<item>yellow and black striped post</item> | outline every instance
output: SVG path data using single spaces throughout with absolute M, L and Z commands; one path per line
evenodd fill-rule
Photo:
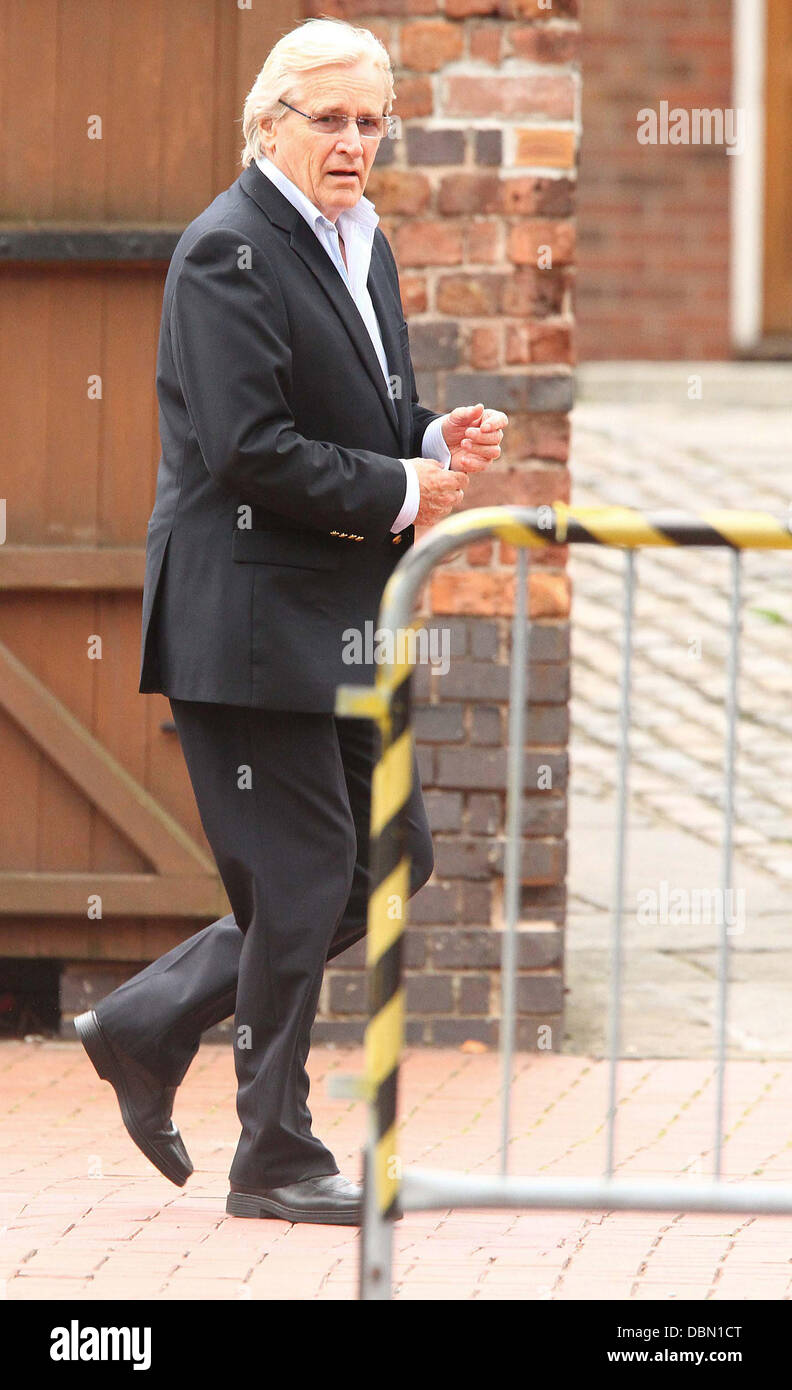
M 392 665 L 379 667 L 375 688 L 340 687 L 335 712 L 346 715 L 375 719 L 381 734 L 379 754 L 372 773 L 366 959 L 368 987 L 368 1021 L 365 1037 L 365 1074 L 363 1091 L 370 1107 L 370 1134 L 365 1173 L 366 1220 L 363 1240 L 369 1245 L 369 1257 L 364 1257 L 362 1279 L 376 1284 L 377 1272 L 388 1258 L 389 1233 L 383 1229 L 399 1214 L 398 1199 L 401 1170 L 396 1137 L 398 1072 L 404 1037 L 404 992 L 402 980 L 402 955 L 410 879 L 410 860 L 404 815 L 413 789 L 413 742 L 410 695 L 412 667 L 408 656 L 400 656 Z M 411 636 L 423 625 L 417 619 L 393 635 L 399 650 L 412 650 Z M 369 1289 L 366 1296 L 376 1296 L 376 1290 Z
M 404 994 L 402 982 L 402 952 L 410 874 L 410 863 L 405 831 L 404 813 L 412 791 L 413 735 L 410 720 L 410 696 L 411 668 L 406 663 L 390 668 L 380 686 L 384 708 L 380 723 L 381 747 L 372 780 L 370 859 L 370 891 L 366 957 L 369 986 L 369 1021 L 365 1037 L 366 1073 L 371 1103 L 376 1114 L 376 1147 L 372 1157 L 372 1178 L 378 1211 L 387 1220 L 396 1213 L 399 1179 L 399 1165 L 396 1148 L 397 1079 L 404 1032 Z

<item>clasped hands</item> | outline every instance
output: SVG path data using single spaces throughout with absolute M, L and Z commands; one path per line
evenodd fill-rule
M 479 405 L 458 407 L 445 418 L 441 432 L 452 457 L 447 469 L 433 460 L 414 461 L 419 478 L 421 497 L 415 525 L 434 525 L 462 503 L 470 474 L 480 472 L 501 455 L 501 440 L 509 422 L 506 414 Z

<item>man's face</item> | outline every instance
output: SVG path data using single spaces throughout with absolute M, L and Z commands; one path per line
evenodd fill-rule
M 356 124 L 350 121 L 342 132 L 328 135 L 319 133 L 313 125 L 295 112 L 287 111 L 284 117 L 273 124 L 271 131 L 262 123 L 265 153 L 331 222 L 335 222 L 342 211 L 354 206 L 362 197 L 380 143 L 379 139 L 361 138 Z M 343 113 L 349 116 L 382 116 L 385 105 L 383 74 L 367 59 L 352 67 L 330 66 L 308 73 L 290 104 L 309 115 Z M 338 171 L 347 171 L 344 178 Z

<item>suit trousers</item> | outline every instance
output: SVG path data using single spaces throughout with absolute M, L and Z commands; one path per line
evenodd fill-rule
M 379 731 L 372 722 L 319 713 L 281 711 L 171 699 L 171 706 L 201 819 L 233 912 L 179 944 L 102 1000 L 95 1011 L 111 1038 L 167 1085 L 179 1085 L 195 1054 L 203 1031 L 234 1013 L 234 1053 L 241 1134 L 230 1172 L 231 1182 L 251 1186 L 274 1186 L 339 1171 L 331 1153 L 311 1131 L 306 1065 L 325 964 L 365 935 L 369 879 L 369 832 L 372 770 L 379 748 Z M 413 788 L 406 815 L 411 863 L 409 893 L 414 894 L 430 877 L 434 863 L 431 836 L 414 755 Z

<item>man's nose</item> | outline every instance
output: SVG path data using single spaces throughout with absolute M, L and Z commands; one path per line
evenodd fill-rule
M 339 135 L 339 139 L 337 143 L 346 151 L 356 154 L 362 153 L 363 147 L 361 134 L 356 120 L 350 120 L 344 129 Z

